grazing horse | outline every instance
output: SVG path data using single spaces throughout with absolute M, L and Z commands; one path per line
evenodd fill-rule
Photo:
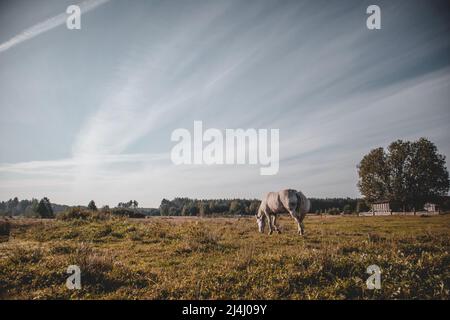
M 303 220 L 310 209 L 310 202 L 302 192 L 291 189 L 287 189 L 276 192 L 270 192 L 263 198 L 256 217 L 259 230 L 259 232 L 263 233 L 265 228 L 265 222 L 267 218 L 269 229 L 269 236 L 275 230 L 278 234 L 280 231 L 276 222 L 278 212 L 279 213 L 289 213 L 293 219 L 297 222 L 298 228 L 298 233 L 303 236 L 304 232 L 304 227 Z

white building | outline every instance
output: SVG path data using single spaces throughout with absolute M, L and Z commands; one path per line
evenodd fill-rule
M 373 215 L 383 215 L 392 214 L 392 210 L 391 210 L 389 201 L 380 201 L 372 204 L 372 211 Z
M 438 205 L 437 205 L 433 203 L 425 203 L 424 208 L 425 211 L 430 212 L 439 212 L 439 208 Z

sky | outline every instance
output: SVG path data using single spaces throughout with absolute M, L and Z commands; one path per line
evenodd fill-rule
M 123 0 L 15 0 L 0 2 L 0 200 L 48 197 L 54 204 L 85 205 L 93 198 L 99 206 L 136 199 L 142 207 L 157 207 L 163 198 L 185 197 L 198 198 L 259 198 L 267 192 L 288 188 L 298 189 L 310 197 L 357 197 L 357 163 L 373 148 L 386 146 L 396 139 L 413 140 L 427 136 L 449 161 L 450 153 L 450 41 L 450 12 L 448 1 L 391 1 L 185 0 L 181 1 Z M 171 133 L 180 127 L 192 131 L 195 120 L 201 120 L 205 128 L 229 129 L 238 128 L 280 129 L 280 169 L 276 175 L 263 176 L 256 165 L 174 165 L 169 157 L 172 148 Z M 78 4 L 82 10 L 80 31 L 66 28 L 66 7 Z M 381 30 L 368 30 L 366 8 L 375 3 L 381 8 Z

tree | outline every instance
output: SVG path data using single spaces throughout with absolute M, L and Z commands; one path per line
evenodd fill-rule
M 356 212 L 359 213 L 364 212 L 368 212 L 369 210 L 369 208 L 364 200 L 360 199 L 357 200 L 356 208 Z
M 232 213 L 237 213 L 243 210 L 241 203 L 240 204 L 239 200 L 233 200 L 230 204 L 229 211 Z
M 88 209 L 92 211 L 97 211 L 97 207 L 94 201 L 95 200 L 91 200 L 88 205 Z
M 49 200 L 48 198 L 44 197 L 39 202 L 39 203 L 36 208 L 36 213 L 42 218 L 53 218 L 54 216 L 50 201 Z
M 197 207 L 192 203 L 194 202 L 191 202 L 187 203 L 182 207 L 181 214 L 183 216 L 195 216 L 197 213 Z
M 370 203 L 377 200 L 384 200 L 398 202 L 404 208 L 408 207 L 414 211 L 428 201 L 433 202 L 438 202 L 442 197 L 448 193 L 450 186 L 449 174 L 445 165 L 445 156 L 439 154 L 436 146 L 426 138 L 422 138 L 417 141 L 411 142 L 398 140 L 390 144 L 386 151 L 382 148 L 378 148 L 373 150 L 362 159 L 358 167 L 359 180 L 358 185 L 360 191 Z
M 210 208 L 208 204 L 209 203 L 201 202 L 199 205 L 199 215 L 202 216 L 206 216 L 210 214 L 211 212 L 210 213 Z
M 169 215 L 169 213 L 170 201 L 166 199 L 162 199 L 159 209 L 160 210 L 160 214 L 161 216 L 165 216 Z
M 386 198 L 389 194 L 389 173 L 387 169 L 387 160 L 383 148 L 378 148 L 369 152 L 369 154 L 365 155 L 361 161 L 358 167 L 359 180 L 358 185 L 360 191 L 366 198 L 370 202 Z
M 260 201 L 252 201 L 249 207 L 248 213 L 252 215 L 256 215 L 258 211 L 260 205 Z
M 406 179 L 408 194 L 407 200 L 413 207 L 414 211 L 426 202 L 436 202 L 444 195 L 448 193 L 450 186 L 449 174 L 445 166 L 445 156 L 438 153 L 437 147 L 431 142 L 424 137 L 413 143 L 411 154 L 411 159 L 406 165 L 407 172 Z
M 353 211 L 351 206 L 350 204 L 346 204 L 343 208 L 343 213 L 345 214 L 349 214 L 353 212 L 351 211 Z
M 408 196 L 409 192 L 406 181 L 407 179 L 408 169 L 407 165 L 410 161 L 411 152 L 413 147 L 412 142 L 405 142 L 398 140 L 389 145 L 388 150 L 387 170 L 389 171 L 390 175 L 390 195 L 389 200 L 399 202 L 402 206 L 403 211 L 405 211 L 405 206 L 408 201 Z
M 138 202 L 135 200 L 128 200 L 130 201 L 123 203 L 125 202 L 119 202 L 117 207 L 120 208 L 132 208 L 130 207 L 137 208 L 138 206 Z

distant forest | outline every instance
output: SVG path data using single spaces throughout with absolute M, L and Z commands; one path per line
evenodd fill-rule
M 119 202 L 115 208 L 111 209 L 108 206 L 98 209 L 100 211 L 108 211 L 122 215 L 127 215 L 131 213 L 136 216 L 197 216 L 220 215 L 256 215 L 261 200 L 253 199 L 214 199 L 204 200 L 185 198 L 176 198 L 172 200 L 163 199 L 160 204 L 159 208 L 140 208 L 136 200 L 131 200 L 127 202 Z M 310 213 L 323 214 L 349 214 L 369 211 L 370 208 L 363 199 L 345 198 L 310 198 L 311 204 Z M 39 217 L 39 199 L 25 200 L 19 200 L 16 196 L 15 198 L 0 202 L 0 216 L 14 216 Z M 56 216 L 59 213 L 65 212 L 72 208 L 76 208 L 86 210 L 90 210 L 92 206 L 97 209 L 93 200 L 87 206 L 71 206 L 56 204 L 50 202 L 52 211 Z M 441 209 L 446 211 L 450 209 L 450 197 L 446 196 L 441 203 Z
M 40 200 L 34 198 L 30 200 L 25 199 L 20 201 L 16 196 L 15 198 L 0 202 L 0 216 L 22 216 L 35 217 L 38 215 L 37 213 Z M 51 207 L 55 213 L 64 211 L 70 208 L 70 206 L 51 203 Z
M 144 215 L 155 216 L 195 216 L 218 215 L 256 215 L 261 200 L 253 199 L 220 199 L 202 200 L 186 198 L 176 198 L 172 200 L 163 199 L 159 208 L 141 208 L 137 206 L 137 201 L 121 202 L 114 208 L 133 208 L 133 212 L 138 212 Z M 310 212 L 315 213 L 333 214 L 359 212 L 370 210 L 362 199 L 342 198 L 328 198 L 324 199 L 314 198 L 310 198 L 312 206 Z M 37 208 L 39 203 L 39 199 L 23 200 L 19 200 L 16 196 L 15 198 L 0 202 L 0 216 L 17 216 L 38 217 Z M 65 211 L 73 207 L 69 206 L 51 203 L 51 207 L 55 215 Z M 89 205 L 84 206 L 73 206 L 79 208 L 88 209 Z M 107 206 L 98 210 L 111 210 Z
M 172 200 L 163 199 L 159 208 L 159 214 L 165 216 L 165 215 L 176 216 L 187 216 L 219 214 L 244 215 L 255 215 L 260 205 L 260 200 L 255 199 L 251 200 L 245 199 L 223 199 L 201 200 L 186 198 L 176 198 Z M 323 199 L 317 198 L 310 198 L 311 204 L 311 208 L 310 212 L 315 213 L 334 214 L 360 212 L 369 211 L 368 207 L 362 199 L 342 198 L 327 198 Z

